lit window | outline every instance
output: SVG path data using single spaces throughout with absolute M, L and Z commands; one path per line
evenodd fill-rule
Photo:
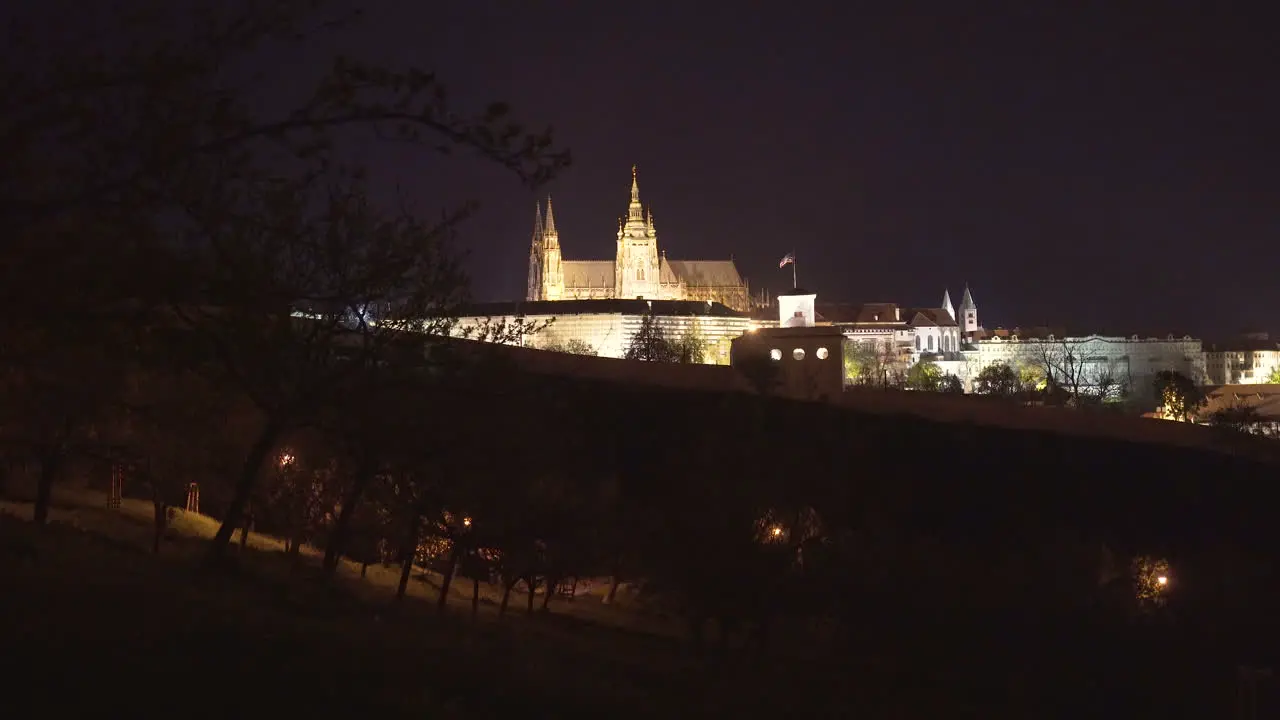
M 827 359 L 829 354 L 828 349 L 824 347 L 820 347 L 816 352 L 816 357 L 821 360 Z
M 780 361 L 782 358 L 782 350 L 775 348 L 770 351 L 770 358 L 774 361 Z
M 798 361 L 803 359 L 805 356 L 805 352 L 802 348 L 797 348 L 793 350 L 792 355 L 793 359 Z

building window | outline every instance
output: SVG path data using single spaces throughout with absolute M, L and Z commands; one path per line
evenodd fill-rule
M 805 356 L 805 351 L 800 348 L 795 348 L 792 352 L 792 356 L 795 361 L 803 360 Z
M 915 347 L 916 351 L 920 351 L 922 346 L 921 339 L 919 336 L 916 336 L 915 341 Z
M 931 334 L 928 338 L 928 348 L 930 352 L 934 352 L 935 342 L 935 338 Z
M 819 347 L 816 352 L 816 357 L 821 360 L 827 359 L 829 355 L 827 347 Z
M 639 281 L 643 281 L 644 279 L 644 273 L 643 268 L 638 268 L 637 271 L 637 280 Z
M 782 350 L 775 348 L 770 351 L 770 356 L 771 360 L 776 361 L 780 361 L 782 358 Z

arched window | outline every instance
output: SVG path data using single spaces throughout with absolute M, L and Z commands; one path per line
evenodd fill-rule
M 928 351 L 933 352 L 935 348 L 935 338 L 931 334 L 928 338 Z
M 637 281 L 644 281 L 644 272 L 643 268 L 637 268 Z
M 915 338 L 915 347 L 916 351 L 920 351 L 922 347 L 921 339 L 918 334 Z

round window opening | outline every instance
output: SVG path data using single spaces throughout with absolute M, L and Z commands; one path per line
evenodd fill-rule
M 782 350 L 774 348 L 770 352 L 770 356 L 771 360 L 776 361 L 780 361 L 782 358 Z
M 824 347 L 820 347 L 816 352 L 816 357 L 821 360 L 827 359 L 829 355 L 828 349 Z
M 805 356 L 805 352 L 802 348 L 797 348 L 792 351 L 792 355 L 793 359 L 798 361 L 803 359 Z

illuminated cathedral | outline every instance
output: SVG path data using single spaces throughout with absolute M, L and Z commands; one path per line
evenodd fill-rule
M 563 260 L 550 197 L 544 212 L 540 203 L 537 207 L 529 260 L 527 301 L 616 299 L 688 300 L 717 302 L 737 311 L 750 311 L 750 293 L 733 260 L 670 260 L 659 250 L 652 212 L 646 212 L 640 202 L 636 170 L 633 166 L 630 202 L 626 217 L 619 221 L 615 259 L 609 260 Z

